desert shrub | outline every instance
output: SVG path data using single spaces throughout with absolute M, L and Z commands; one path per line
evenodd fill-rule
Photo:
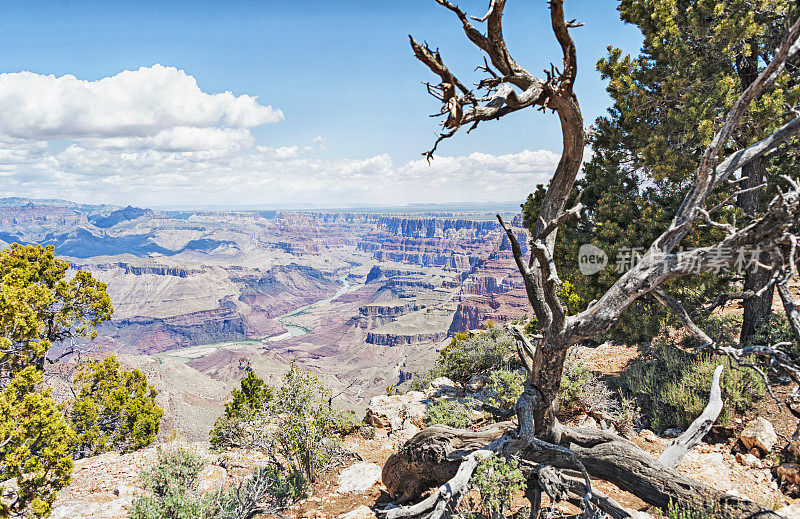
M 514 406 L 522 392 L 525 379 L 524 374 L 518 370 L 514 370 L 506 368 L 492 371 L 489 376 L 489 389 L 493 394 L 489 401 L 490 404 L 502 409 L 509 409 Z
M 467 408 L 459 402 L 454 400 L 441 400 L 426 409 L 424 420 L 427 425 L 441 424 L 456 428 L 463 428 L 468 426 L 471 422 L 470 414 Z
M 280 388 L 271 390 L 269 398 L 260 398 L 258 405 L 244 407 L 242 412 L 223 416 L 211 432 L 212 443 L 215 450 L 233 446 L 260 450 L 272 457 L 278 457 L 285 462 L 290 472 L 302 474 L 306 480 L 313 481 L 321 470 L 327 465 L 333 455 L 340 450 L 337 434 L 353 425 L 355 416 L 351 413 L 337 409 L 330 404 L 331 392 L 319 376 L 307 371 L 302 370 L 292 363 L 289 370 L 284 376 Z
M 409 390 L 414 391 L 419 391 L 423 392 L 427 390 L 433 380 L 436 378 L 434 368 L 428 371 L 420 374 L 415 374 L 411 380 L 409 384 Z
M 702 354 L 694 355 L 662 342 L 657 342 L 631 364 L 621 378 L 622 387 L 636 399 L 654 430 L 660 430 L 672 427 L 686 428 L 702 411 L 707 404 L 714 368 L 722 363 L 725 367 L 721 381 L 722 394 L 725 404 L 718 420 L 720 424 L 727 424 L 735 414 L 745 412 L 753 402 L 765 394 L 764 382 L 756 372 L 748 368 L 735 366 L 725 357 Z
M 362 427 L 362 422 L 353 411 L 334 408 L 331 409 L 329 422 L 327 425 L 327 432 L 338 436 L 343 437 L 358 431 Z
M 141 496 L 134 500 L 129 513 L 129 519 L 203 519 L 212 517 L 210 496 L 197 495 L 196 489 L 198 476 L 205 464 L 204 460 L 198 455 L 182 448 L 178 448 L 159 452 L 156 464 L 153 468 L 140 474 L 140 478 L 147 495 Z
M 266 403 L 259 415 L 254 428 L 258 433 L 255 444 L 263 450 L 279 454 L 286 462 L 289 470 L 302 474 L 305 479 L 312 482 L 328 463 L 333 455 L 339 448 L 338 440 L 330 432 L 336 410 L 330 403 L 330 390 L 319 376 L 311 372 L 302 370 L 292 363 L 273 399 Z
M 274 390 L 261 379 L 256 376 L 254 372 L 249 371 L 240 383 L 240 387 L 232 389 L 231 400 L 225 406 L 224 412 L 217 420 L 209 433 L 212 449 L 218 450 L 228 446 L 240 446 L 245 438 L 244 423 L 252 419 L 257 412 L 268 402 L 272 399 Z
M 738 346 L 737 342 L 742 322 L 741 316 L 730 314 L 721 316 L 713 314 L 711 315 L 700 315 L 695 318 L 695 323 L 706 332 L 706 334 L 722 346 Z M 704 345 L 701 340 L 690 334 L 682 343 L 687 349 L 700 347 Z
M 593 375 L 586 364 L 579 359 L 569 356 L 565 361 L 561 378 L 559 399 L 561 412 L 567 412 L 580 409 L 584 406 L 582 403 L 589 389 L 590 384 L 592 383 Z
M 784 346 L 781 348 L 794 358 L 800 357 L 800 346 L 793 334 L 788 320 L 785 314 L 772 313 L 768 318 L 756 324 L 756 328 L 752 340 L 752 344 L 771 345 L 782 342 L 789 342 L 791 346 Z
M 363 439 L 370 440 L 375 439 L 376 435 L 376 429 L 374 426 L 364 424 L 359 430 L 359 434 Z
M 488 323 L 486 329 L 480 333 L 471 336 L 466 333 L 457 333 L 451 340 L 449 344 L 440 351 L 433 368 L 423 375 L 412 380 L 411 389 L 424 391 L 428 386 L 430 381 L 438 377 L 446 377 L 456 382 L 466 383 L 473 374 L 484 372 L 499 368 L 504 365 L 504 361 L 510 357 L 514 359 L 515 346 L 512 337 L 503 329 Z
M 482 510 L 492 518 L 504 518 L 504 511 L 509 504 L 514 493 L 525 489 L 525 479 L 516 460 L 494 456 L 481 459 L 471 479 L 472 486 L 480 492 L 480 502 Z
M 73 465 L 70 454 L 75 436 L 62 417 L 63 410 L 52 400 L 49 390 L 39 390 L 43 374 L 30 365 L 16 374 L 9 384 L 0 394 L 0 483 L 16 477 L 16 484 L 5 488 L 0 499 L 0 517 L 18 516 L 23 517 L 48 517 L 58 491 L 68 484 Z
M 272 399 L 274 390 L 261 379 L 255 375 L 254 371 L 249 371 L 245 377 L 241 380 L 239 389 L 235 388 L 231 392 L 232 400 L 225 404 L 225 408 L 224 415 L 230 417 L 242 417 L 251 415 L 254 410 L 261 408 L 264 404 Z
M 214 504 L 212 517 L 216 519 L 245 519 L 253 516 L 256 511 L 260 513 L 277 513 L 298 500 L 306 496 L 305 481 L 301 474 L 286 470 L 275 462 L 263 467 L 255 467 L 251 476 L 238 485 L 232 485 L 217 492 L 212 500 Z
M 77 442 L 73 452 L 74 457 L 79 458 L 94 455 L 111 450 L 126 452 L 145 447 L 153 442 L 158 432 L 163 411 L 156 405 L 155 398 L 157 393 L 152 385 L 148 385 L 146 376 L 138 370 L 124 370 L 113 355 L 100 362 L 90 361 L 78 374 L 74 382 L 77 398 L 71 405 L 70 422 L 77 436 Z
M 560 411 L 565 414 L 585 413 L 590 411 L 594 411 L 615 416 L 621 411 L 621 406 L 610 389 L 602 380 L 589 370 L 588 366 L 579 358 L 569 354 L 564 365 L 561 380 L 561 392 L 559 396 Z
M 700 511 L 682 508 L 670 501 L 667 509 L 666 514 L 660 510 L 656 510 L 656 515 L 654 516 L 658 519 L 712 519 L 715 515 L 713 509 L 710 510 Z

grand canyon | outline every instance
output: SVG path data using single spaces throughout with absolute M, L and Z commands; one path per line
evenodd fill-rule
M 362 412 L 370 398 L 402 383 L 431 364 L 437 350 L 455 333 L 483 327 L 487 321 L 502 322 L 525 317 L 528 308 L 522 280 L 515 266 L 507 238 L 494 217 L 499 210 L 524 235 L 517 209 L 511 204 L 473 210 L 440 208 L 308 211 L 242 210 L 235 211 L 201 210 L 160 211 L 130 207 L 80 205 L 66 200 L 0 199 L 0 247 L 13 242 L 48 244 L 75 269 L 87 270 L 107 284 L 114 309 L 113 319 L 99 327 L 97 339 L 83 348 L 90 355 L 114 353 L 127 364 L 144 371 L 158 389 L 168 431 L 176 427 L 192 437 L 204 438 L 232 387 L 249 368 L 268 380 L 277 381 L 291 361 L 325 374 L 341 405 Z

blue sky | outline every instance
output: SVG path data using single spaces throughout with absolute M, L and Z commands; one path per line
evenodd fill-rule
M 292 203 L 350 204 L 508 200 L 508 189 L 525 191 L 532 182 L 545 181 L 561 147 L 556 116 L 529 110 L 442 143 L 435 165 L 425 170 L 419 163 L 420 153 L 430 146 L 437 126 L 427 115 L 438 111 L 435 100 L 427 95 L 419 81 L 434 79 L 428 70 L 414 59 L 408 46 L 408 33 L 439 47 L 446 62 L 463 80 L 478 81 L 473 69 L 482 60 L 479 52 L 466 40 L 455 17 L 431 0 L 381 1 L 331 1 L 3 2 L 0 23 L 0 73 L 6 73 L 0 82 L 0 107 L 11 107 L 13 114 L 0 118 L 0 182 L 15 196 L 61 196 L 81 201 L 156 205 L 168 203 Z M 634 53 L 641 41 L 637 30 L 619 21 L 615 1 L 566 0 L 566 14 L 587 24 L 573 31 L 581 66 L 576 87 L 587 125 L 609 105 L 603 84 L 593 66 L 609 43 Z M 546 1 L 508 1 L 504 34 L 515 59 L 536 74 L 561 56 L 550 30 Z M 97 84 L 88 95 L 81 83 L 52 85 L 44 76 L 71 76 L 89 83 L 157 64 L 178 69 L 127 76 L 122 90 Z M 130 124 L 102 128 L 122 107 L 133 116 L 150 111 L 159 122 L 143 127 Z M 238 115 L 252 96 L 259 107 L 271 106 L 273 117 L 263 110 L 247 122 Z M 166 87 L 186 81 L 179 71 L 195 82 L 199 92 L 165 94 Z M 465 1 L 460 5 L 471 14 L 483 14 L 486 2 Z M 187 114 L 182 102 L 207 105 L 203 117 Z M 100 109 L 99 119 L 75 129 L 70 123 Z M 189 126 L 194 129 L 176 143 L 173 132 Z M 172 102 L 181 116 L 163 116 Z M 212 97 L 229 90 L 238 99 Z M 46 115 L 61 112 L 58 124 Z M 38 115 L 33 116 L 18 106 L 28 107 Z M 35 76 L 13 75 L 26 70 Z

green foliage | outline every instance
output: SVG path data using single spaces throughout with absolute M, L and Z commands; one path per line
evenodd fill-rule
M 469 411 L 464 405 L 457 401 L 449 399 L 443 399 L 436 403 L 426 409 L 424 420 L 427 425 L 441 424 L 456 428 L 464 428 L 472 423 Z
M 353 411 L 335 408 L 331 408 L 330 419 L 327 427 L 327 431 L 338 436 L 343 437 L 358 431 L 362 427 L 362 422 Z
M 286 461 L 291 470 L 302 474 L 306 480 L 313 482 L 318 474 L 329 461 L 337 444 L 330 436 L 331 426 L 335 412 L 330 403 L 330 390 L 319 376 L 311 372 L 299 369 L 293 361 L 283 380 L 283 384 L 276 394 L 274 399 L 265 405 L 266 417 L 277 425 L 270 434 L 276 449 Z
M 197 491 L 198 477 L 206 463 L 200 456 L 182 448 L 172 450 L 160 451 L 156 465 L 151 470 L 140 473 L 140 478 L 147 493 L 134 501 L 129 514 L 129 519 L 242 519 L 252 517 L 256 511 L 260 510 L 266 513 L 277 512 L 306 496 L 306 484 L 302 474 L 285 468 L 275 461 L 265 466 L 255 467 L 251 476 L 239 484 L 221 488 L 217 491 L 202 494 Z
M 725 367 L 721 381 L 724 406 L 718 422 L 726 425 L 735 414 L 746 411 L 753 402 L 764 395 L 765 389 L 762 379 L 750 368 L 734 367 L 728 358 L 701 354 L 696 356 L 662 342 L 658 342 L 636 359 L 621 377 L 622 386 L 634 397 L 649 420 L 651 429 L 660 430 L 672 427 L 686 428 L 702 411 L 707 404 L 714 368 L 722 363 Z
M 210 513 L 211 505 L 209 497 L 197 495 L 196 489 L 198 476 L 205 464 L 204 460 L 198 455 L 182 448 L 163 451 L 159 451 L 157 462 L 153 469 L 143 472 L 140 476 L 143 485 L 148 494 L 137 498 L 134 502 L 129 513 L 129 519 L 203 519 L 213 517 Z
M 138 370 L 124 370 L 113 355 L 100 362 L 91 360 L 77 375 L 75 381 L 77 400 L 71 404 L 70 423 L 78 437 L 74 452 L 78 458 L 94 455 L 111 450 L 123 452 L 133 451 L 151 444 L 157 435 L 163 411 L 156 405 L 155 398 L 157 393 L 152 385 L 148 385 L 146 376 Z
M 770 317 L 756 324 L 756 329 L 751 341 L 753 344 L 772 345 L 782 342 L 787 342 L 791 344 L 781 348 L 795 358 L 800 357 L 800 346 L 792 332 L 790 324 L 785 314 L 781 313 L 772 313 Z
M 493 456 L 481 459 L 471 479 L 472 486 L 480 491 L 480 503 L 483 511 L 491 517 L 504 517 L 504 511 L 511 501 L 513 494 L 525 490 L 526 486 L 524 477 L 516 460 Z
M 94 279 L 88 272 L 78 271 L 69 282 L 64 278 L 69 267 L 66 261 L 56 258 L 53 247 L 14 244 L 0 252 L 0 384 L 5 384 L 19 371 L 30 365 L 42 368 L 48 352 L 53 344 L 75 338 L 95 338 L 94 326 L 109 319 L 113 311 L 105 284 Z
M 456 334 L 448 345 L 440 351 L 433 369 L 422 378 L 423 381 L 429 381 L 439 377 L 446 377 L 458 383 L 466 383 L 473 374 L 489 371 L 503 366 L 507 357 L 514 355 L 515 349 L 513 338 L 500 327 L 488 326 L 485 330 L 473 336 L 466 334 Z
M 63 418 L 64 410 L 53 402 L 49 390 L 44 390 L 41 384 L 43 368 L 52 345 L 69 340 L 96 337 L 94 326 L 110 318 L 112 310 L 105 284 L 98 282 L 88 272 L 78 271 L 71 280 L 66 280 L 68 263 L 55 257 L 53 247 L 14 244 L 0 252 L 0 392 L 0 482 L 16 478 L 15 495 L 10 500 L 0 502 L 0 516 L 21 515 L 28 517 L 43 517 L 48 515 L 57 492 L 68 483 L 73 464 L 70 454 L 76 436 Z
M 212 516 L 216 519 L 243 519 L 251 517 L 257 511 L 264 513 L 277 512 L 287 507 L 298 500 L 306 497 L 305 481 L 301 474 L 287 471 L 276 462 L 263 467 L 255 467 L 251 476 L 240 484 L 223 489 L 216 493 L 213 500 L 217 505 Z
M 273 388 L 266 385 L 264 381 L 255 375 L 254 371 L 249 371 L 247 375 L 241 380 L 239 389 L 234 388 L 231 393 L 232 397 L 231 401 L 225 404 L 225 415 L 229 417 L 241 417 L 250 415 L 253 411 L 261 407 L 273 398 Z
M 16 477 L 16 484 L 12 487 L 16 495 L 9 501 L 0 498 L 0 517 L 18 516 L 31 517 L 47 517 L 58 491 L 68 484 L 73 465 L 70 453 L 75 436 L 62 417 L 62 409 L 53 402 L 49 390 L 42 390 L 38 387 L 42 379 L 41 372 L 32 366 L 28 366 L 16 374 L 9 384 L 0 394 L 0 483 Z
M 244 432 L 240 426 L 242 422 L 247 420 L 272 399 L 274 390 L 272 387 L 266 385 L 264 381 L 256 376 L 254 372 L 249 371 L 240 384 L 240 388 L 234 388 L 231 393 L 232 397 L 230 402 L 226 403 L 223 415 L 218 418 L 209 434 L 212 449 L 218 450 L 226 446 L 233 446 L 238 445 L 244 440 Z
M 594 376 L 586 364 L 578 359 L 568 356 L 565 362 L 561 378 L 559 399 L 560 409 L 565 412 L 569 412 L 575 410 L 583 410 L 587 394 L 590 390 Z
M 665 515 L 661 510 L 656 510 L 656 519 L 711 519 L 715 516 L 713 507 L 711 510 L 699 511 L 682 508 L 670 501 Z
M 525 375 L 518 370 L 505 368 L 492 371 L 489 375 L 489 390 L 494 394 L 490 400 L 490 404 L 502 409 L 509 409 L 514 406 L 522 392 L 525 379 Z
M 355 430 L 358 426 L 354 413 L 340 410 L 331 405 L 330 390 L 318 375 L 301 369 L 293 362 L 284 376 L 282 386 L 278 390 L 263 387 L 253 405 L 243 405 L 241 413 L 231 411 L 230 416 L 224 415 L 217 423 L 211 433 L 213 448 L 238 447 L 261 450 L 269 456 L 282 459 L 290 472 L 300 474 L 307 481 L 313 481 L 340 446 L 336 435 Z

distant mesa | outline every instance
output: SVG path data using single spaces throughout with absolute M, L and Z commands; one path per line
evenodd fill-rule
M 104 229 L 112 227 L 122 222 L 133 220 L 143 217 L 155 217 L 156 213 L 150 209 L 144 209 L 128 205 L 127 207 L 114 211 L 107 215 L 98 214 L 89 218 L 89 221 L 96 226 Z

